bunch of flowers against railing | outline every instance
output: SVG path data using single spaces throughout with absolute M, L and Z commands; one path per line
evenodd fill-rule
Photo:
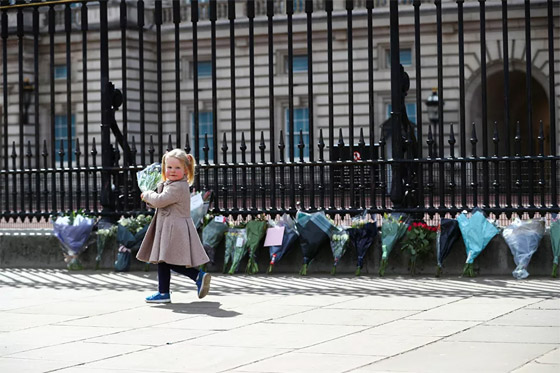
M 476 208 L 471 213 L 463 212 L 455 219 L 442 219 L 440 226 L 431 226 L 422 221 L 413 221 L 405 214 L 385 214 L 379 229 L 366 210 L 352 218 L 350 226 L 335 222 L 322 211 L 310 213 L 298 211 L 294 219 L 285 213 L 278 221 L 262 215 L 246 220 L 229 220 L 224 216 L 207 214 L 212 191 L 191 193 L 191 213 L 202 242 L 212 264 L 216 263 L 216 255 L 223 241 L 224 248 L 223 273 L 236 274 L 243 259 L 247 259 L 246 274 L 255 274 L 259 272 L 257 261 L 259 251 L 265 247 L 269 247 L 270 263 L 268 273 L 279 263 L 280 259 L 299 246 L 304 260 L 299 274 L 307 276 L 310 266 L 322 249 L 328 245 L 333 255 L 332 275 L 336 274 L 337 266 L 350 247 L 356 254 L 356 275 L 360 275 L 367 255 L 374 244 L 379 241 L 377 237 L 380 231 L 381 254 L 379 276 L 385 275 L 393 249 L 397 246 L 408 256 L 410 274 L 415 275 L 418 258 L 424 258 L 423 263 L 431 256 L 437 259 L 437 276 L 441 275 L 445 260 L 460 236 L 464 242 L 466 257 L 463 276 L 474 277 L 475 273 L 474 261 L 494 237 L 501 234 L 511 251 L 516 267 L 512 273 L 515 278 L 522 279 L 529 276 L 527 269 L 532 255 L 536 252 L 545 233 L 544 219 L 522 220 L 517 219 L 505 228 L 498 227 L 495 222 L 487 218 L 483 210 Z M 118 246 L 115 270 L 124 271 L 129 270 L 132 252 L 139 248 L 152 219 L 151 215 L 140 214 L 136 216 L 123 217 L 114 225 L 97 230 L 96 268 L 98 268 L 105 248 L 110 239 L 115 238 Z M 78 256 L 88 247 L 87 243 L 96 221 L 79 210 L 52 218 L 54 234 L 60 241 L 68 268 L 74 270 L 83 268 Z M 143 191 L 156 189 L 161 182 L 161 168 L 159 164 L 154 164 L 137 173 L 139 188 Z M 556 277 L 560 252 L 560 218 L 554 214 L 550 227 L 550 236 L 553 255 L 552 277 Z

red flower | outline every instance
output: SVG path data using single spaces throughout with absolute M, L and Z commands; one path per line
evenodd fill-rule
M 411 231 L 412 230 L 412 226 L 408 226 L 408 231 Z

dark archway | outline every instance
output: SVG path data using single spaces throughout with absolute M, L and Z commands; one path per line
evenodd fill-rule
M 510 93 L 509 98 L 509 109 L 510 121 L 509 132 L 505 120 L 504 77 L 503 70 L 499 70 L 487 75 L 487 102 L 489 155 L 494 155 L 495 151 L 492 140 L 494 132 L 494 122 L 497 122 L 499 142 L 498 151 L 500 156 L 515 155 L 517 151 L 514 139 L 516 135 L 516 124 L 519 120 L 521 140 L 521 155 L 530 155 L 530 127 L 527 121 L 528 105 L 526 83 L 526 75 L 524 71 L 516 70 L 510 71 L 509 78 Z M 531 80 L 531 95 L 533 131 L 532 137 L 535 155 L 540 154 L 540 145 L 538 139 L 541 120 L 543 122 L 544 142 L 544 155 L 550 154 L 550 125 L 548 96 L 543 86 L 533 76 Z M 479 143 L 477 148 L 478 154 L 482 154 L 482 107 L 480 101 L 482 86 L 478 85 L 474 92 L 470 107 L 472 121 L 476 122 Z M 510 140 L 510 149 L 507 148 L 507 136 Z

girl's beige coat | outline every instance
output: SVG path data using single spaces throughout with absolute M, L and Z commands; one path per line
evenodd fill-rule
M 144 262 L 157 263 L 162 262 L 189 267 L 195 267 L 207 263 L 209 259 L 203 247 L 190 214 L 190 194 L 189 185 L 186 179 L 176 181 L 168 181 L 158 186 L 158 192 L 149 191 L 144 193 L 144 201 L 157 209 L 137 255 L 137 259 Z

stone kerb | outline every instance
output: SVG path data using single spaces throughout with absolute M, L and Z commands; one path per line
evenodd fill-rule
M 57 239 L 52 235 L 50 230 L 37 230 L 25 233 L 4 231 L 0 231 L 0 268 L 28 268 L 61 269 L 66 268 L 61 247 Z M 510 275 L 515 267 L 512 255 L 501 235 L 497 235 L 475 261 L 474 265 L 479 277 Z M 547 231 L 537 251 L 532 257 L 528 270 L 531 276 L 550 276 L 553 261 L 550 236 Z M 466 259 L 465 248 L 462 240 L 458 240 L 453 246 L 449 255 L 444 262 L 443 276 L 460 276 Z M 298 274 L 303 262 L 303 257 L 300 248 L 297 246 L 275 265 L 273 272 L 281 274 Z M 390 254 L 386 276 L 399 275 L 408 275 L 408 256 L 402 253 L 398 244 Z M 308 275 L 329 273 L 332 269 L 333 259 L 328 242 L 309 266 Z M 361 275 L 378 276 L 381 255 L 380 234 L 367 254 Z M 349 248 L 337 266 L 337 274 L 346 275 L 353 274 L 356 269 L 357 254 L 353 248 Z M 96 265 L 95 259 L 97 254 L 96 236 L 94 232 L 87 243 L 87 248 L 80 256 L 84 269 L 94 269 Z M 436 272 L 436 259 L 435 255 L 417 260 L 416 276 L 433 276 Z M 104 269 L 112 269 L 115 261 L 118 245 L 114 241 L 107 244 L 99 268 Z M 260 248 L 257 254 L 259 273 L 265 273 L 270 260 L 268 248 Z M 222 272 L 224 249 L 223 242 L 216 254 L 216 262 L 207 266 L 208 272 Z M 145 264 L 133 258 L 131 262 L 131 270 L 155 270 L 155 265 L 150 265 L 146 268 Z M 239 274 L 245 273 L 246 259 L 239 266 Z

